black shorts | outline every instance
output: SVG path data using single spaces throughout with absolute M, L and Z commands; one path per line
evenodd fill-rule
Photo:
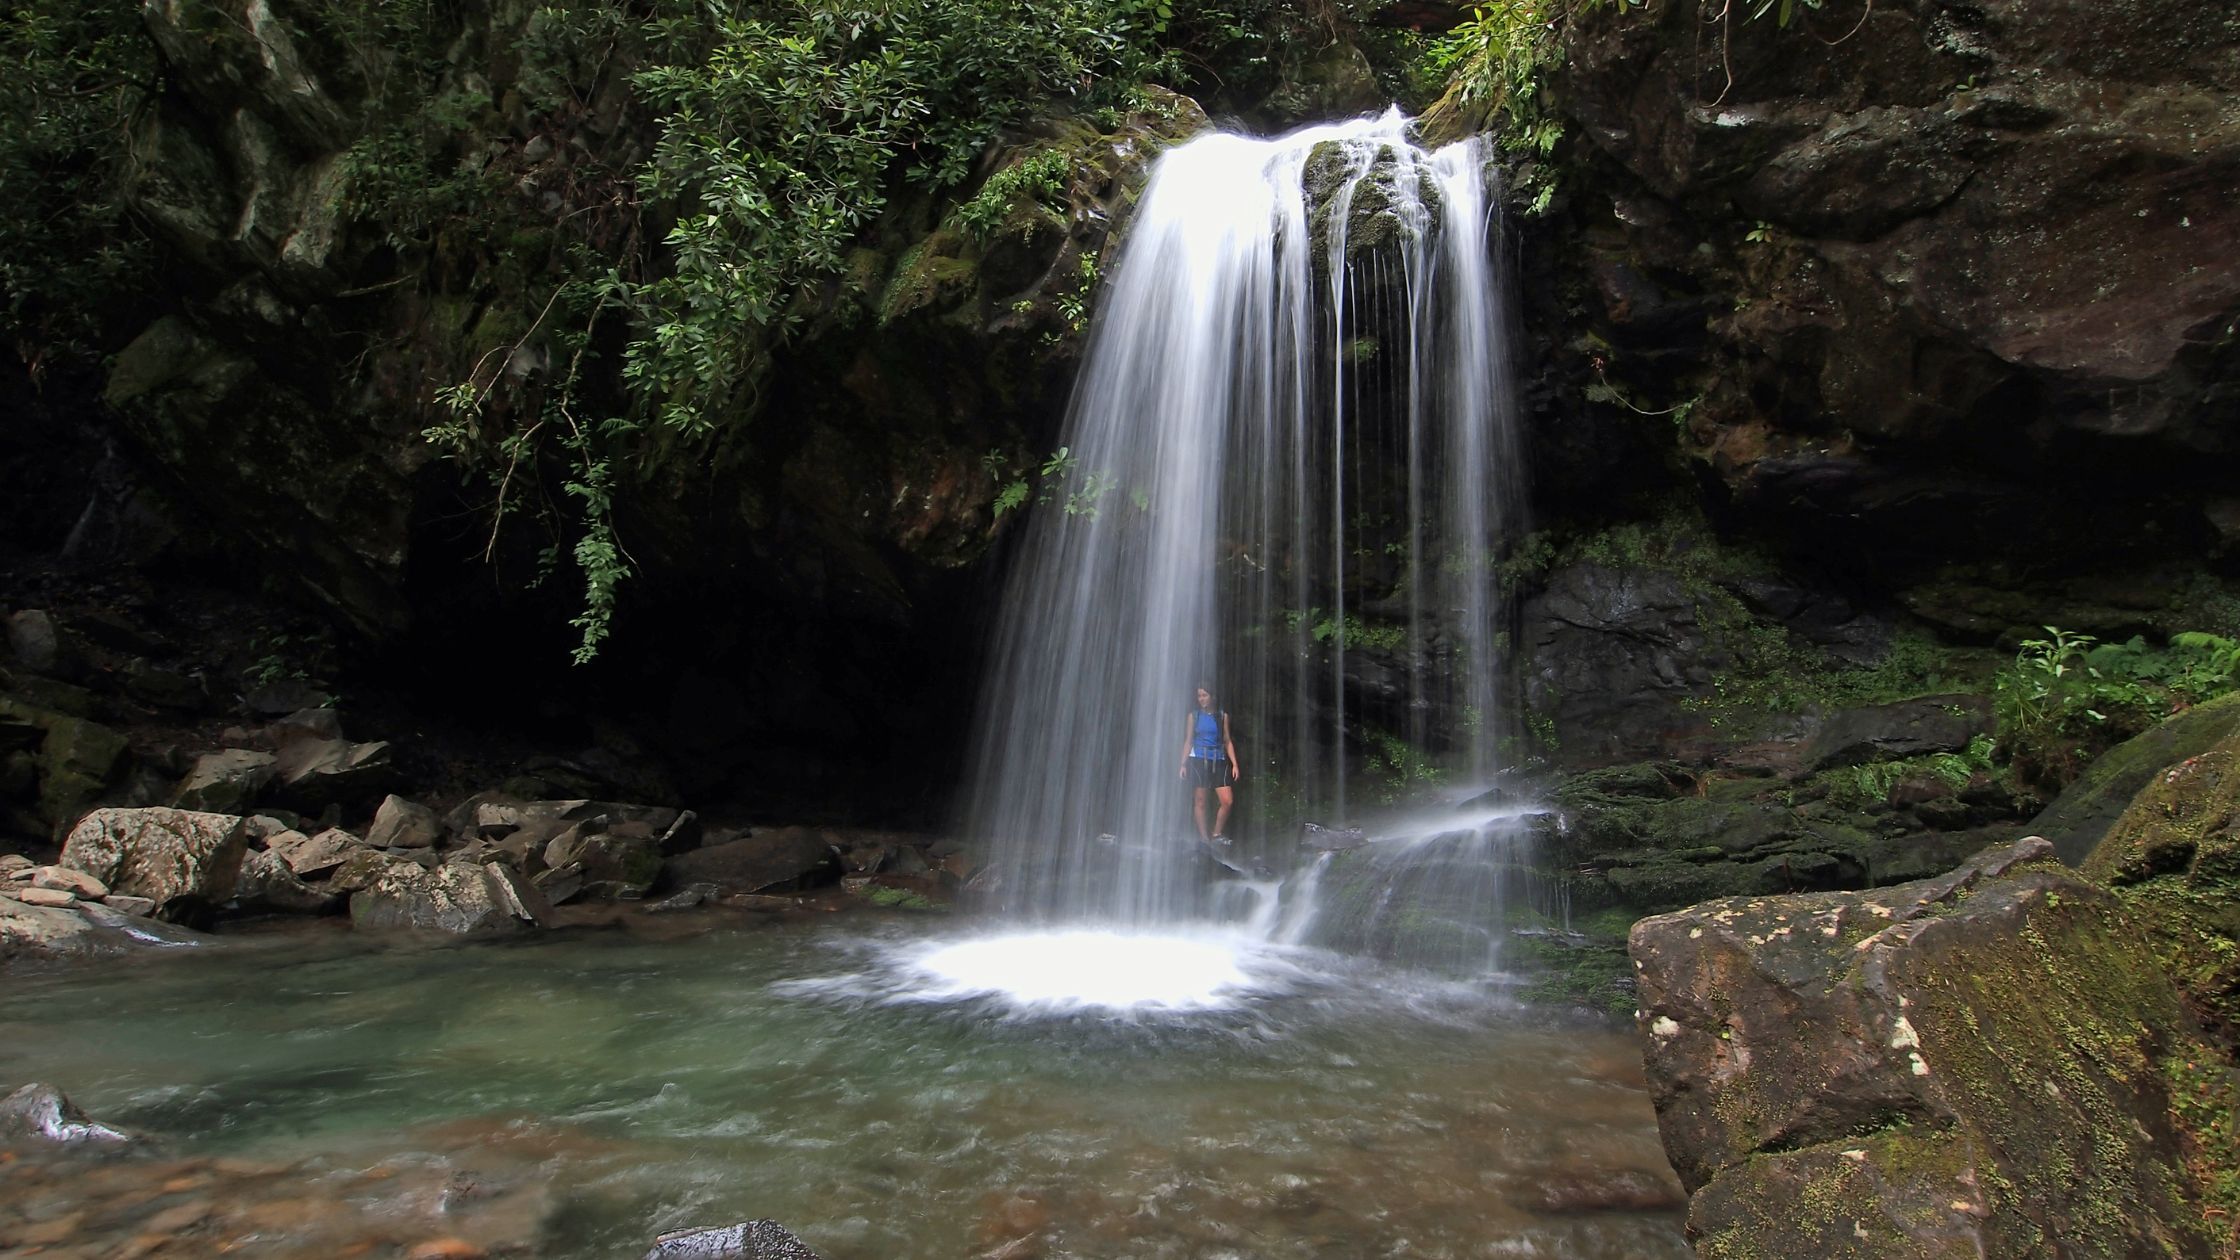
M 1188 758 L 1190 784 L 1195 789 L 1219 788 L 1230 786 L 1233 781 L 1228 760 L 1194 757 Z

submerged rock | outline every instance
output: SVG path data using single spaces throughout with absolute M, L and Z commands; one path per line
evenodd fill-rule
M 1692 1197 L 1688 1231 L 1705 1260 L 1773 1255 L 1868 1257 L 1945 1255 L 2106 1257 L 2211 1255 L 2162 1073 L 2173 1059 L 2209 1053 L 2187 1034 L 2176 996 L 2113 895 L 2056 864 L 2050 843 L 2037 836 L 1985 851 L 1947 876 L 1868 892 L 1725 900 L 1642 921 L 1632 931 L 1648 1075 L 1666 1151 Z
M 0 1142 L 37 1140 L 66 1145 L 121 1145 L 132 1141 L 131 1136 L 120 1130 L 92 1121 L 58 1089 L 50 1085 L 34 1083 L 24 1086 L 0 1100 Z
M 144 917 L 154 908 L 148 899 L 112 894 L 101 903 L 78 900 L 66 907 L 34 906 L 0 895 L 0 962 L 112 955 L 143 947 L 193 945 L 200 937 L 190 930 Z
M 817 1260 L 816 1254 L 799 1238 L 771 1219 L 760 1219 L 725 1227 L 686 1230 L 662 1234 L 641 1260 Z

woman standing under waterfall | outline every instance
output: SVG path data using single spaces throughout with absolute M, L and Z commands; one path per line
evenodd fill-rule
M 1233 784 L 1238 780 L 1236 755 L 1227 712 L 1215 709 L 1213 692 L 1202 682 L 1195 691 L 1195 706 L 1190 715 L 1180 776 L 1192 785 L 1194 818 L 1202 840 L 1212 844 L 1227 845 L 1226 826 L 1234 802 Z M 1209 795 L 1218 799 L 1218 810 L 1209 830 L 1208 817 Z

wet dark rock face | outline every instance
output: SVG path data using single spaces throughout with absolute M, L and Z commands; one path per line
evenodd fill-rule
M 1568 289 L 1606 344 L 1599 367 L 1644 410 L 1698 400 L 1682 417 L 1680 447 L 1739 525 L 1902 588 L 1944 565 L 2019 553 L 2073 572 L 2111 556 L 2204 556 L 2229 546 L 2240 399 L 2231 387 L 2240 304 L 2240 212 L 2228 192 L 2240 179 L 2240 15 L 2219 0 L 1827 4 L 1783 31 L 1772 20 L 1717 22 L 1688 0 L 1654 0 L 1643 9 L 1581 19 L 1568 26 L 1558 94 L 1579 135 L 1588 175 L 1571 186 L 1570 247 L 1584 252 Z M 1611 408 L 1594 423 L 1623 431 L 1658 424 Z M 1584 485 L 1609 476 L 1574 451 Z
M 474 684 L 508 707 L 556 709 L 515 724 L 597 712 L 631 727 L 697 789 L 752 777 L 798 799 L 830 793 L 833 764 L 909 784 L 887 798 L 916 801 L 945 776 L 972 693 L 998 521 L 984 456 L 1046 451 L 1071 384 L 1091 264 L 1161 147 L 1205 124 L 1195 104 L 1155 92 L 1115 123 L 1050 118 L 990 152 L 983 177 L 1024 155 L 1061 152 L 1070 166 L 1064 186 L 981 236 L 959 227 L 946 201 L 903 192 L 826 286 L 803 297 L 804 326 L 778 349 L 753 415 L 716 416 L 702 449 L 659 451 L 617 497 L 617 531 L 635 566 L 604 663 L 589 672 L 566 667 L 580 580 L 566 567 L 567 539 L 530 525 L 492 533 L 485 475 L 440 460 L 421 432 L 441 418 L 432 394 L 496 353 L 505 379 L 531 399 L 556 366 L 535 322 L 553 281 L 536 244 L 611 218 L 657 130 L 619 59 L 560 111 L 528 103 L 518 6 L 449 5 L 437 19 L 456 31 L 440 83 L 490 105 L 436 162 L 477 181 L 475 220 L 404 229 L 384 218 L 380 140 L 396 109 L 374 80 L 380 56 L 347 56 L 316 5 L 273 2 L 247 20 L 234 0 L 197 0 L 147 11 L 167 87 L 138 122 L 129 200 L 171 266 L 165 305 L 119 354 L 105 388 L 130 454 L 198 551 L 347 629 L 382 688 L 422 686 L 431 699 Z M 516 494 L 562 501 L 560 468 L 521 468 Z M 558 542 L 563 574 L 537 585 L 538 551 Z M 599 377 L 600 406 L 622 410 L 619 385 Z M 606 254 L 638 247 L 585 228 Z

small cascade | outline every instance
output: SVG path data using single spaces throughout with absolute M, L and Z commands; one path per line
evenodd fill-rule
M 1486 151 L 1474 140 L 1426 153 L 1396 112 L 1267 139 L 1211 133 L 1164 154 L 1114 254 L 1053 474 L 1045 478 L 1006 595 L 978 729 L 967 829 L 995 846 L 995 905 L 1013 920 L 1142 930 L 1222 919 L 1270 938 L 1316 943 L 1335 920 L 1309 894 L 1362 859 L 1299 851 L 1301 821 L 1340 822 L 1394 802 L 1441 775 L 1483 784 L 1495 774 L 1501 712 L 1492 550 L 1519 511 L 1508 355 Z M 1420 874 L 1383 882 L 1392 903 L 1478 898 L 1481 939 L 1522 830 L 1490 824 L 1432 829 L 1411 843 Z M 1233 847 L 1200 846 L 1180 768 L 1194 687 L 1204 680 L 1231 718 L 1242 764 Z M 1390 836 L 1374 846 L 1397 868 L 1405 846 Z

